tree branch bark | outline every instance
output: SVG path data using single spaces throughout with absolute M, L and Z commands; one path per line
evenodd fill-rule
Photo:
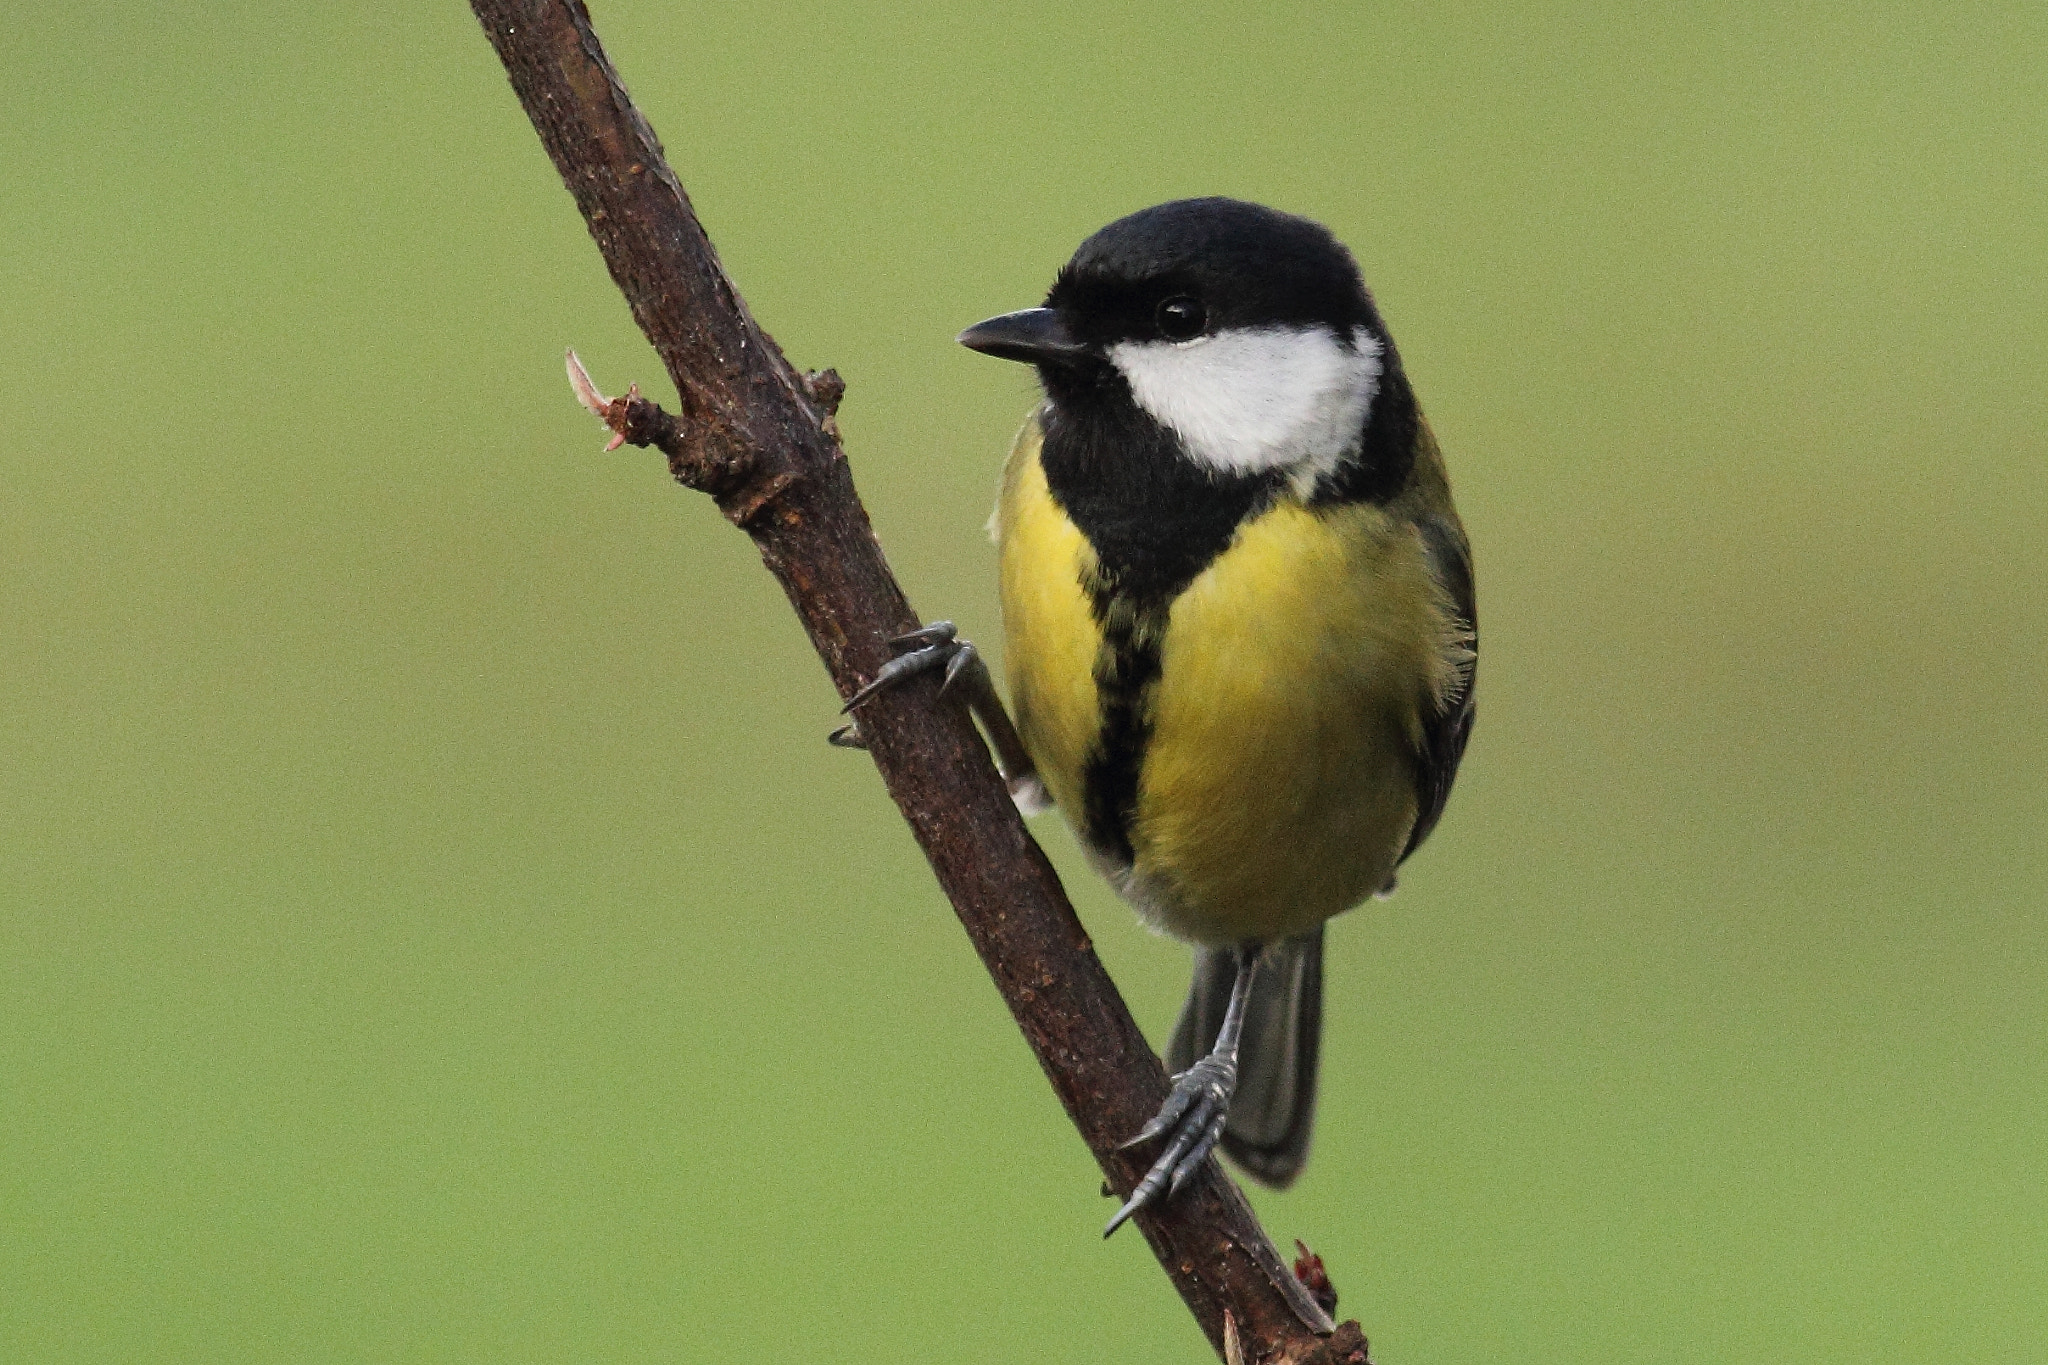
M 613 400 L 614 426 L 630 439 L 662 448 L 679 483 L 709 493 L 726 516 L 748 532 L 789 598 L 842 696 L 849 695 L 891 656 L 887 641 L 920 625 L 887 566 L 854 487 L 830 414 L 837 392 L 809 387 L 756 322 L 722 268 L 655 136 L 606 58 L 581 0 L 471 0 L 527 114 L 577 203 L 617 284 L 681 394 L 681 414 L 672 420 L 642 400 Z M 870 754 L 1052 1086 L 1119 1197 L 1129 1194 L 1148 1163 L 1116 1147 L 1151 1116 L 1166 1095 L 1166 1075 L 1107 975 L 1043 853 L 1026 831 L 963 706 L 937 703 L 934 674 L 879 694 L 861 713 Z M 1235 1184 L 1212 1159 L 1181 1194 L 1135 1221 L 1211 1343 L 1223 1353 L 1227 1327 L 1244 1360 L 1309 1365 L 1366 1365 L 1366 1344 L 1355 1322 L 1336 1329 L 1273 1248 Z

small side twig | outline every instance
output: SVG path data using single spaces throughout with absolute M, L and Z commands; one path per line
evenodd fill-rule
M 677 419 L 641 396 L 637 383 L 631 384 L 626 395 L 608 399 L 600 393 L 574 350 L 566 351 L 566 366 L 572 389 L 583 406 L 606 423 L 614 434 L 604 449 L 608 453 L 626 444 L 642 447 L 654 446 L 668 456 L 672 466 L 686 457 L 681 425 Z

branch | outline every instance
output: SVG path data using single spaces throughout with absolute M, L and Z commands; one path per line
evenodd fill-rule
M 635 394 L 609 401 L 589 390 L 619 436 L 662 449 L 678 482 L 711 495 L 726 516 L 747 531 L 788 596 L 841 695 L 849 696 L 891 657 L 887 641 L 920 625 L 885 562 L 853 483 L 831 418 L 839 393 L 836 375 L 801 379 L 753 318 L 722 268 L 662 150 L 605 56 L 581 0 L 471 0 L 527 114 L 577 203 L 616 282 L 675 383 L 683 411 L 673 418 Z M 1119 1197 L 1129 1194 L 1148 1163 L 1116 1146 L 1149 1119 L 1166 1096 L 1166 1075 L 1099 961 L 1048 861 L 1027 832 L 964 707 L 939 703 L 930 673 L 875 697 L 861 712 L 869 753 L 1051 1084 Z M 1366 1345 L 1354 1322 L 1337 1329 L 1269 1242 L 1237 1187 L 1212 1159 L 1179 1195 L 1134 1220 L 1214 1347 L 1248 1361 L 1312 1365 L 1366 1365 Z

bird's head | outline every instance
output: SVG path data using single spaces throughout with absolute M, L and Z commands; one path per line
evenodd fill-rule
M 1244 475 L 1279 470 L 1320 476 L 1357 450 L 1392 349 L 1351 254 L 1327 229 L 1308 220 L 1226 197 L 1164 203 L 1113 222 L 1085 240 L 1058 276 L 1042 306 L 992 318 L 961 333 L 961 343 L 982 353 L 1034 364 L 1051 402 L 1078 415 L 1093 405 L 1132 404 L 1176 436 L 1182 455 L 1215 475 Z

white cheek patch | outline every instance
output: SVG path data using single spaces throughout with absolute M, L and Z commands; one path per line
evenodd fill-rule
M 1382 370 L 1380 342 L 1365 328 L 1355 330 L 1353 347 L 1346 347 L 1331 329 L 1320 325 L 1308 328 L 1262 328 L 1219 332 L 1186 342 L 1124 342 L 1108 351 L 1142 409 L 1178 435 L 1189 457 L 1215 471 L 1240 474 L 1293 467 L 1298 479 L 1312 483 L 1358 448 Z

